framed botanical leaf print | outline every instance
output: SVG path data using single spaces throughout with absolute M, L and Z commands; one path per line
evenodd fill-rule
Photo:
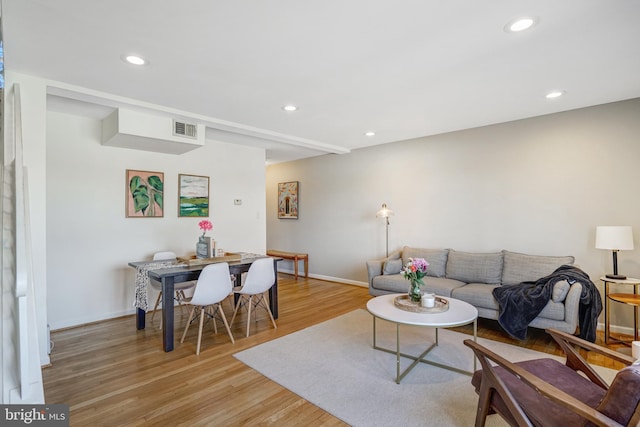
M 126 217 L 164 217 L 163 207 L 164 173 L 160 172 L 155 172 L 135 170 L 126 170 Z

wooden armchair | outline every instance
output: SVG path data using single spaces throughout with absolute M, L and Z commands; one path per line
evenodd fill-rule
M 559 331 L 546 330 L 566 353 L 566 364 L 550 358 L 536 359 L 523 362 L 512 363 L 474 341 L 468 339 L 463 342 L 471 347 L 481 363 L 482 369 L 475 372 L 471 380 L 479 396 L 475 426 L 484 426 L 488 414 L 498 412 L 511 426 L 640 426 L 640 364 L 634 364 L 633 358 Z M 574 346 L 598 353 L 627 365 L 616 376 L 609 386 L 578 352 Z

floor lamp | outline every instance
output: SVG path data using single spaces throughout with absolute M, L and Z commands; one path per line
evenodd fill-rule
M 386 256 L 388 257 L 389 253 L 388 244 L 389 240 L 388 235 L 389 223 L 390 225 L 389 218 L 390 216 L 394 215 L 394 212 L 387 207 L 386 203 L 383 203 L 381 209 L 377 212 L 376 217 L 380 217 L 385 218 L 386 226 Z
M 595 247 L 599 249 L 607 249 L 612 250 L 613 256 L 613 274 L 606 274 L 607 279 L 608 278 L 620 280 L 625 280 L 626 276 L 618 274 L 617 253 L 620 250 L 634 250 L 632 227 L 630 226 L 598 226 L 596 229 L 596 238 Z

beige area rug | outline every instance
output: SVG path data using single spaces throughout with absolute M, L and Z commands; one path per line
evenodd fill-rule
M 423 363 L 418 364 L 398 385 L 395 381 L 396 369 L 396 355 L 372 349 L 372 317 L 366 310 L 358 310 L 236 354 L 236 358 L 262 374 L 349 424 L 353 426 L 469 426 L 474 424 L 477 401 L 477 396 L 468 376 Z M 461 342 L 470 336 L 443 329 L 439 330 L 439 345 L 425 358 L 468 370 L 473 368 L 473 352 Z M 421 353 L 435 337 L 433 329 L 402 325 L 401 330 L 401 352 L 416 355 Z M 513 361 L 555 356 L 479 338 L 480 343 Z M 395 349 L 395 326 L 388 322 L 377 320 L 378 346 Z M 487 426 L 502 426 L 507 425 L 497 414 L 487 419 Z M 602 367 L 603 378 L 610 380 L 616 372 Z M 402 358 L 402 369 L 411 363 L 410 359 Z

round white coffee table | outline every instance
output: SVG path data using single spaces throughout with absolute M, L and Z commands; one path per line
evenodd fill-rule
M 449 309 L 443 312 L 421 313 L 406 311 L 395 306 L 394 299 L 405 294 L 390 294 L 373 298 L 367 302 L 367 310 L 373 315 L 373 348 L 379 350 L 396 354 L 397 364 L 397 372 L 396 381 L 398 385 L 404 377 L 420 362 L 426 363 L 431 365 L 469 375 L 474 373 L 455 367 L 423 359 L 438 343 L 438 328 L 456 327 L 473 323 L 474 341 L 477 341 L 477 324 L 478 310 L 473 306 L 463 301 L 452 298 L 445 298 L 449 303 Z M 401 324 L 435 328 L 435 343 L 431 344 L 421 355 L 417 356 L 406 354 L 400 352 L 400 328 Z M 395 323 L 396 327 L 396 350 L 387 349 L 376 345 L 376 318 Z M 402 372 L 400 368 L 400 357 L 412 359 L 413 363 Z M 473 357 L 473 370 L 476 371 L 476 358 Z

